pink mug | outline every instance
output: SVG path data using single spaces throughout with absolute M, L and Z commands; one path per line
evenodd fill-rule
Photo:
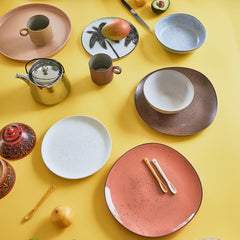
M 113 74 L 120 74 L 122 71 L 121 67 L 117 66 L 113 66 L 113 63 L 111 57 L 106 54 L 101 53 L 99 54 L 93 55 L 89 61 L 89 67 L 92 80 L 95 84 L 99 85 L 103 85 L 107 84 L 111 82 L 113 78 Z
M 52 29 L 50 23 L 50 21 L 48 17 L 44 15 L 34 15 L 29 19 L 27 23 L 27 27 L 22 29 L 19 32 L 22 37 L 29 35 L 33 43 L 40 46 L 44 45 L 50 42 L 52 42 L 51 41 L 53 37 Z

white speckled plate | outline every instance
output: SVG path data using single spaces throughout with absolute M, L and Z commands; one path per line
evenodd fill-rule
M 41 152 L 42 154 L 43 160 L 46 165 L 52 172 L 61 177 L 69 179 L 80 179 L 91 175 L 98 171 L 107 161 L 111 151 L 111 138 L 107 130 L 102 123 L 91 117 L 78 115 L 80 116 L 72 116 L 61 120 L 54 124 L 46 133 L 42 142 Z

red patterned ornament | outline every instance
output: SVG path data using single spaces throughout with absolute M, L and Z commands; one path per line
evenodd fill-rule
M 13 168 L 9 163 L 4 160 L 0 158 L 0 199 L 6 196 L 12 189 L 15 183 L 16 177 L 15 172 Z
M 0 156 L 6 159 L 11 160 L 15 160 L 20 159 L 24 157 L 30 153 L 34 147 L 36 142 L 36 135 L 33 129 L 27 125 L 20 123 L 13 123 L 6 126 L 1 130 L 0 135 Z

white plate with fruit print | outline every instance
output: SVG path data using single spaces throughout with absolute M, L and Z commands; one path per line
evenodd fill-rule
M 90 55 L 94 55 L 100 53 L 104 53 L 109 55 L 113 60 L 121 58 L 127 55 L 133 51 L 136 47 L 138 43 L 139 39 L 139 36 L 137 31 L 135 27 L 130 23 L 129 22 L 131 29 L 127 36 L 121 40 L 115 41 L 105 38 L 102 34 L 102 28 L 108 23 L 109 23 L 115 19 L 119 19 L 120 18 L 112 17 L 108 17 L 106 18 L 97 19 L 91 23 L 83 30 L 81 40 L 84 48 Z

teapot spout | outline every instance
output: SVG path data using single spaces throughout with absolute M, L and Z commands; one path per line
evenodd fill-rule
M 23 80 L 24 80 L 28 85 L 30 80 L 28 74 L 20 74 L 18 73 L 14 76 L 17 78 L 19 78 Z

